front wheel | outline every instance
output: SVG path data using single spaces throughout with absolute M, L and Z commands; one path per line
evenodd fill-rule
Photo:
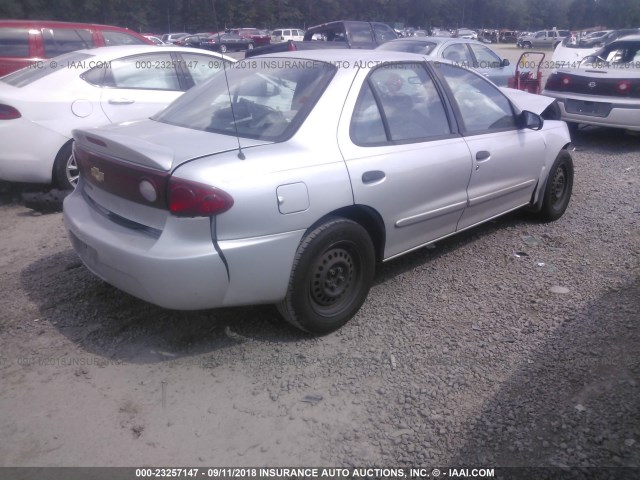
M 523 48 L 526 49 L 531 49 L 532 47 L 532 46 L 531 42 L 524 42 L 523 44 Z
M 573 161 L 568 151 L 564 150 L 559 153 L 550 171 L 544 193 L 542 207 L 539 213 L 540 219 L 544 221 L 554 221 L 560 218 L 564 213 L 568 206 L 572 192 L 574 173 Z
M 57 186 L 62 190 L 73 190 L 77 184 L 79 177 L 79 170 L 72 149 L 73 141 L 70 141 L 61 148 L 54 162 L 53 173 L 54 180 Z
M 354 316 L 365 301 L 373 280 L 375 269 L 375 256 L 373 244 L 368 233 L 360 224 L 344 218 L 332 218 L 314 229 L 305 236 L 298 248 L 294 261 L 286 298 L 277 305 L 279 311 L 288 322 L 301 329 L 314 334 L 326 334 L 339 328 Z

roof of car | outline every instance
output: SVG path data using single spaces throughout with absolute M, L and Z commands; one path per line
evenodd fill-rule
M 425 56 L 413 53 L 390 51 L 372 50 L 356 49 L 324 49 L 322 50 L 306 50 L 267 54 L 256 58 L 286 58 L 306 60 L 315 60 L 334 64 L 347 63 L 353 65 L 357 62 L 374 62 L 378 65 L 380 62 L 411 61 L 425 61 Z
M 208 55 L 215 52 L 195 48 L 183 47 L 170 45 L 159 47 L 156 45 L 123 45 L 121 46 L 107 46 L 90 49 L 77 50 L 76 52 L 89 54 L 107 60 L 111 58 L 118 58 L 123 56 L 140 54 L 158 52 L 168 52 L 172 51 L 181 52 L 198 53 Z M 233 61 L 235 61 L 229 57 L 224 57 Z M 220 54 L 216 54 L 213 56 L 220 56 Z
M 137 34 L 137 32 L 124 27 L 92 23 L 74 22 L 53 21 L 47 20 L 22 20 L 0 19 L 0 26 L 17 26 L 34 27 L 38 26 L 53 27 L 64 27 L 69 28 L 82 27 L 86 28 L 88 26 L 104 29 L 115 29 L 128 30 Z
M 409 42 L 422 43 L 470 43 L 483 45 L 481 44 L 483 43 L 476 40 L 466 38 L 446 37 L 425 36 L 423 37 L 403 37 L 396 39 L 391 40 L 382 45 L 389 43 Z
M 619 37 L 611 43 L 613 44 L 616 43 L 630 41 L 640 41 L 640 33 L 636 33 L 638 34 L 627 34 Z

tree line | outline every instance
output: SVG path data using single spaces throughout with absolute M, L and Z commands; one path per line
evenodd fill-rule
M 597 26 L 612 28 L 640 27 L 640 0 L 1 0 L 0 5 L 0 19 L 40 19 L 100 23 L 122 26 L 141 32 L 216 31 L 232 27 L 249 26 L 261 28 L 294 27 L 306 28 L 317 24 L 339 19 L 381 21 L 397 27 L 448 28 L 462 27 L 492 29 L 534 30 L 553 27 L 576 30 Z

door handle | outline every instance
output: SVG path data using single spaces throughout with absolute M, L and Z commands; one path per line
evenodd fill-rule
M 490 152 L 486 151 L 478 151 L 476 154 L 476 160 L 479 162 L 485 161 L 489 159 L 490 157 Z
M 368 171 L 363 173 L 362 176 L 362 182 L 366 184 L 374 183 L 381 180 L 385 178 L 385 174 L 383 171 L 375 170 L 373 171 Z
M 117 98 L 113 99 L 109 99 L 107 103 L 117 105 L 123 105 L 132 104 L 136 101 L 135 100 L 123 98 Z

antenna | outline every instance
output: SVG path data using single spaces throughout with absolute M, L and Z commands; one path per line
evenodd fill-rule
M 232 115 L 233 122 L 238 146 L 238 155 L 237 155 L 240 160 L 245 160 L 246 158 L 242 150 L 238 129 L 235 112 L 233 104 L 233 100 L 231 95 L 226 68 L 226 63 L 224 57 L 224 53 L 221 52 L 223 69 L 228 94 L 230 103 L 230 108 Z M 211 0 L 212 12 L 214 16 L 214 24 L 216 32 L 215 34 L 220 42 L 220 33 L 217 18 L 217 13 L 215 7 L 215 0 Z

